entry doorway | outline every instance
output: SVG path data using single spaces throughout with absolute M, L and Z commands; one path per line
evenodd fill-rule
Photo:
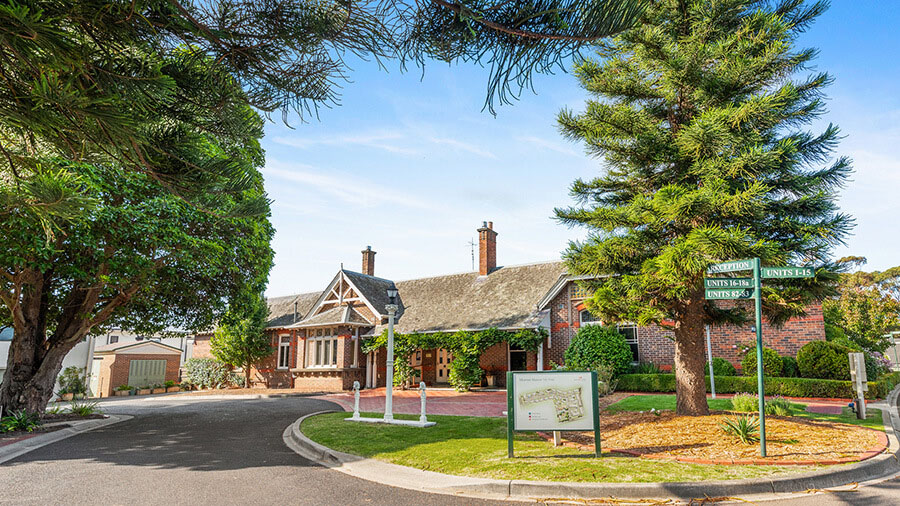
M 452 360 L 452 355 L 447 349 L 436 349 L 436 383 L 440 383 L 444 384 L 449 383 L 449 364 Z
M 527 370 L 527 351 L 517 347 L 509 346 L 509 371 L 523 371 Z

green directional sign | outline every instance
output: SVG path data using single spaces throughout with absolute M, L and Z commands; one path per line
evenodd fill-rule
M 754 297 L 754 291 L 752 288 L 748 289 L 713 289 L 707 288 L 705 291 L 705 298 L 712 300 L 750 299 Z
M 814 277 L 815 273 L 813 268 L 807 267 L 801 267 L 786 266 L 782 267 L 761 267 L 761 278 L 805 278 Z
M 753 270 L 753 259 L 743 259 L 741 260 L 737 260 L 711 265 L 707 270 L 708 274 L 720 273 L 749 270 Z
M 752 278 L 705 278 L 704 281 L 705 288 L 753 288 L 754 286 Z

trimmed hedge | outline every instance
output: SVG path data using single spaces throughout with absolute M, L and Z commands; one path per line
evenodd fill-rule
M 854 398 L 854 393 L 851 381 L 828 380 L 801 378 L 765 377 L 765 395 L 779 395 L 790 397 L 831 398 Z M 675 393 L 675 374 L 626 374 L 619 377 L 618 391 Z M 733 376 L 717 377 L 715 379 L 717 393 L 737 393 L 744 392 L 757 393 L 757 381 L 755 377 Z M 879 381 L 869 382 L 869 389 L 866 393 L 866 399 L 886 398 L 888 394 L 900 381 L 900 371 L 883 375 Z M 709 390 L 709 377 L 706 377 L 708 392 Z
M 730 362 L 725 359 L 717 357 L 714 357 L 712 362 L 713 366 L 713 371 L 716 377 L 723 376 L 735 376 L 737 372 L 734 366 Z M 709 362 L 707 362 L 704 367 L 705 372 L 709 372 Z
M 624 336 L 613 327 L 603 327 L 599 325 L 585 325 L 578 330 L 565 352 L 564 363 L 571 370 L 594 370 L 600 363 L 613 369 L 615 375 L 625 374 L 629 371 L 633 353 Z
M 848 353 L 855 351 L 854 350 L 836 343 L 825 341 L 812 341 L 801 347 L 797 354 L 797 360 L 801 376 L 808 378 L 817 378 L 835 380 L 850 380 Z

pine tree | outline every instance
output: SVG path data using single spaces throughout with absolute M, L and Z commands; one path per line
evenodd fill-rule
M 570 189 L 577 205 L 555 210 L 562 224 L 585 227 L 591 232 L 585 241 L 572 243 L 564 255 L 571 273 L 598 275 L 588 307 L 605 320 L 662 325 L 674 331 L 677 413 L 688 415 L 707 415 L 704 374 L 704 324 L 747 323 L 749 313 L 744 307 L 705 301 L 702 280 L 710 263 L 748 257 L 760 257 L 764 265 L 800 265 L 817 267 L 815 279 L 767 283 L 763 305 L 766 318 L 776 324 L 803 313 L 806 304 L 833 293 L 834 267 L 829 254 L 852 227 L 852 219 L 837 211 L 836 192 L 851 172 L 849 159 L 831 156 L 840 135 L 832 125 L 817 135 L 802 129 L 823 113 L 822 89 L 832 81 L 828 74 L 807 72 L 817 50 L 795 48 L 797 38 L 828 6 L 827 2 L 728 0 L 662 0 L 653 3 L 636 26 L 598 47 L 598 56 L 578 63 L 576 73 L 583 87 L 594 96 L 581 114 L 564 109 L 557 118 L 564 137 L 583 142 L 588 152 L 604 161 L 603 175 L 591 180 L 576 180 Z

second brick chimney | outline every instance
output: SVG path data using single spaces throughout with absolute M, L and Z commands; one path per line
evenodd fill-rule
M 374 259 L 376 252 L 371 249 L 371 246 L 367 246 L 366 250 L 362 250 L 362 273 L 370 276 L 374 276 Z
M 479 273 L 482 277 L 486 275 L 496 268 L 496 240 L 497 232 L 494 231 L 492 222 L 483 222 L 483 226 L 477 230 L 479 234 Z

